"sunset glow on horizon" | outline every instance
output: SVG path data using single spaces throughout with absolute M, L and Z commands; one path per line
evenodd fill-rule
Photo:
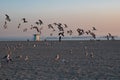
M 40 19 L 44 22 L 43 29 L 41 36 L 49 36 L 50 32 L 51 31 L 46 29 L 48 29 L 47 25 L 55 22 L 67 24 L 70 27 L 68 28 L 74 30 L 73 32 L 73 36 L 77 36 L 76 32 L 76 28 L 81 28 L 87 30 L 91 29 L 92 27 L 96 27 L 97 31 L 94 33 L 99 36 L 104 36 L 110 33 L 116 36 L 120 36 L 120 13 L 120 0 L 79 0 L 0 0 L 0 37 L 7 37 L 14 36 L 12 37 L 19 36 L 30 36 L 35 33 L 37 32 L 33 30 L 34 31 L 28 30 L 27 32 L 23 32 L 17 29 L 18 24 L 22 21 L 20 20 L 25 17 L 28 21 L 28 24 L 24 24 L 20 27 L 24 28 L 27 27 L 27 28 L 31 26 L 30 25 L 35 23 L 38 19 Z M 10 17 L 12 21 L 9 23 L 8 24 L 8 29 L 4 30 L 2 26 L 4 24 L 5 18 L 5 14 L 8 14 Z M 56 36 L 56 34 L 53 34 L 53 36 Z

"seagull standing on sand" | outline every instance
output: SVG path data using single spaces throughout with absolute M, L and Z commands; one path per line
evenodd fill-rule
M 6 54 L 3 58 L 4 60 L 5 58 L 7 62 L 13 61 L 12 60 L 10 56 L 11 52 L 9 49 L 7 56 Z
M 56 61 L 60 59 L 60 58 L 59 54 L 57 54 L 55 59 Z

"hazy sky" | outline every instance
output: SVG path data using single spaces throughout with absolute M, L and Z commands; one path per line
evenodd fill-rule
M 29 31 L 24 33 L 23 34 L 22 29 L 30 27 L 30 24 L 33 24 L 39 19 L 43 20 L 44 24 L 43 26 L 44 28 L 42 32 L 43 33 L 42 36 L 49 36 L 50 30 L 47 30 L 47 24 L 57 22 L 66 23 L 69 27 L 70 28 L 74 30 L 74 36 L 77 36 L 77 34 L 75 30 L 79 27 L 80 28 L 82 28 L 86 30 L 91 29 L 91 27 L 95 26 L 98 30 L 96 33 L 98 35 L 106 35 L 107 33 L 111 33 L 114 35 L 120 36 L 120 14 L 120 0 L 0 0 L 0 37 L 6 36 L 4 37 L 19 36 L 30 36 L 36 32 L 36 31 L 27 30 Z M 8 14 L 12 20 L 9 24 L 8 22 L 8 29 L 4 30 L 2 25 L 4 24 L 5 18 L 4 14 Z M 23 17 L 28 18 L 26 19 L 30 22 L 27 24 L 23 24 L 21 27 L 23 28 L 19 30 L 18 31 L 17 27 L 19 23 Z

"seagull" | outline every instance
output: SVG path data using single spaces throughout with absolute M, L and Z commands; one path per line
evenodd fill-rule
M 64 32 L 61 32 L 57 35 L 61 36 L 60 35 L 64 37 Z
M 57 23 L 59 24 L 55 23 L 53 24 L 59 26 L 57 27 L 59 30 L 60 31 L 64 31 L 64 30 L 61 23 Z
M 56 23 L 53 23 L 55 26 L 59 24 Z
M 7 22 L 5 21 L 4 25 L 3 26 L 5 30 L 7 27 Z
M 11 21 L 10 17 L 6 14 L 5 13 L 6 19 L 6 20 L 10 22 Z
M 85 32 L 88 36 L 89 32 L 88 31 Z
M 39 22 L 34 22 L 38 25 L 39 25 Z
M 59 31 L 64 31 L 63 26 L 62 28 L 59 24 L 58 27 Z
M 37 26 L 30 25 L 32 26 L 31 29 L 36 29 L 38 33 L 39 31 L 40 33 L 40 31 Z
M 92 27 L 92 30 L 95 31 L 97 29 L 94 27 Z
M 111 37 L 112 36 L 111 33 L 108 33 L 108 36 Z
M 68 28 L 67 24 L 64 24 L 65 28 Z
M 90 34 L 95 40 L 96 36 L 92 31 Z
M 18 30 L 20 28 L 21 24 L 19 22 L 18 26 Z
M 42 25 L 43 24 L 42 20 L 39 19 L 39 24 Z
M 22 18 L 23 22 L 23 23 L 27 23 L 29 21 L 26 21 L 26 18 Z
M 72 35 L 73 31 L 72 33 L 72 30 L 70 30 L 66 32 L 70 35 Z
M 50 28 L 54 30 L 52 31 L 55 31 L 54 26 L 53 28 L 52 24 L 49 24 L 48 26 L 49 30 Z
M 83 35 L 84 34 L 84 30 L 79 28 L 78 27 L 77 31 L 79 35 Z
M 91 31 L 89 30 L 84 32 L 87 34 L 87 35 L 91 33 Z

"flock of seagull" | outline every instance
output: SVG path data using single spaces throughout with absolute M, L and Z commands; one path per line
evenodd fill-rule
M 54 24 L 50 24 L 46 25 L 49 27 L 47 28 L 52 30 L 52 32 L 55 32 L 56 31 L 55 27 L 57 27 L 58 31 L 59 29 L 58 36 L 63 36 L 64 38 L 65 34 L 65 28 L 68 28 L 68 25 L 67 24 L 57 23 L 52 23 Z M 43 28 L 44 27 L 40 27 L 38 26 L 44 25 L 43 21 L 39 19 L 39 20 L 35 22 L 35 25 L 31 25 L 30 29 L 32 29 L 30 30 L 35 29 L 40 35 L 41 33 L 41 32 Z M 90 35 L 94 38 L 96 38 L 96 37 L 95 33 L 91 32 L 96 30 L 96 28 L 95 27 L 91 27 L 93 28 L 92 31 L 88 30 L 89 31 L 84 31 L 84 30 L 79 28 L 75 30 L 77 31 L 79 36 L 84 34 L 87 33 L 85 34 Z M 11 19 L 9 15 L 7 14 L 5 14 L 5 21 L 3 26 L 5 30 L 6 28 L 7 30 L 8 26 L 7 23 L 11 22 Z M 20 29 L 22 24 L 25 24 L 29 22 L 29 20 L 28 22 L 26 18 L 23 18 L 21 19 L 22 23 L 19 23 L 17 28 Z M 73 33 L 73 32 L 70 28 L 68 31 L 67 29 L 67 34 L 72 35 Z M 24 27 L 23 32 L 26 32 L 28 29 L 29 28 L 25 28 Z M 50 36 L 54 35 L 52 34 L 54 33 L 50 33 Z
M 73 34 L 73 30 L 71 28 L 70 30 L 67 24 L 57 23 L 53 23 L 51 24 L 46 25 L 48 26 L 48 29 L 52 30 L 52 33 L 50 33 L 50 36 L 53 36 L 53 32 L 55 32 L 57 27 L 58 31 L 58 34 L 57 32 L 58 36 L 63 37 L 65 36 L 65 30 L 67 34 L 71 36 Z M 93 26 L 91 30 L 87 30 L 87 31 L 83 29 L 79 28 L 76 29 L 76 30 L 78 34 L 78 36 L 84 35 L 88 35 L 93 37 L 93 39 L 96 39 L 96 33 L 95 35 L 94 31 L 98 30 L 94 27 Z M 40 26 L 45 24 L 43 22 L 43 21 L 39 19 L 38 21 L 34 22 L 36 24 L 32 25 L 31 25 L 30 29 L 32 30 L 35 29 L 37 33 L 41 34 L 43 29 L 44 28 Z M 7 23 L 11 22 L 11 17 L 10 19 L 9 15 L 5 14 L 5 21 L 3 26 L 5 30 L 6 29 L 8 28 L 8 27 Z M 17 28 L 20 29 L 22 24 L 25 24 L 29 22 L 29 20 L 28 22 L 26 18 L 22 18 L 21 21 L 21 23 L 19 23 Z M 27 32 L 28 28 L 24 28 L 23 31 L 23 32 Z M 112 37 L 112 36 L 109 32 L 108 35 L 105 37 L 109 38 L 107 37 Z M 64 29 L 68 28 L 68 30 L 67 31 Z

